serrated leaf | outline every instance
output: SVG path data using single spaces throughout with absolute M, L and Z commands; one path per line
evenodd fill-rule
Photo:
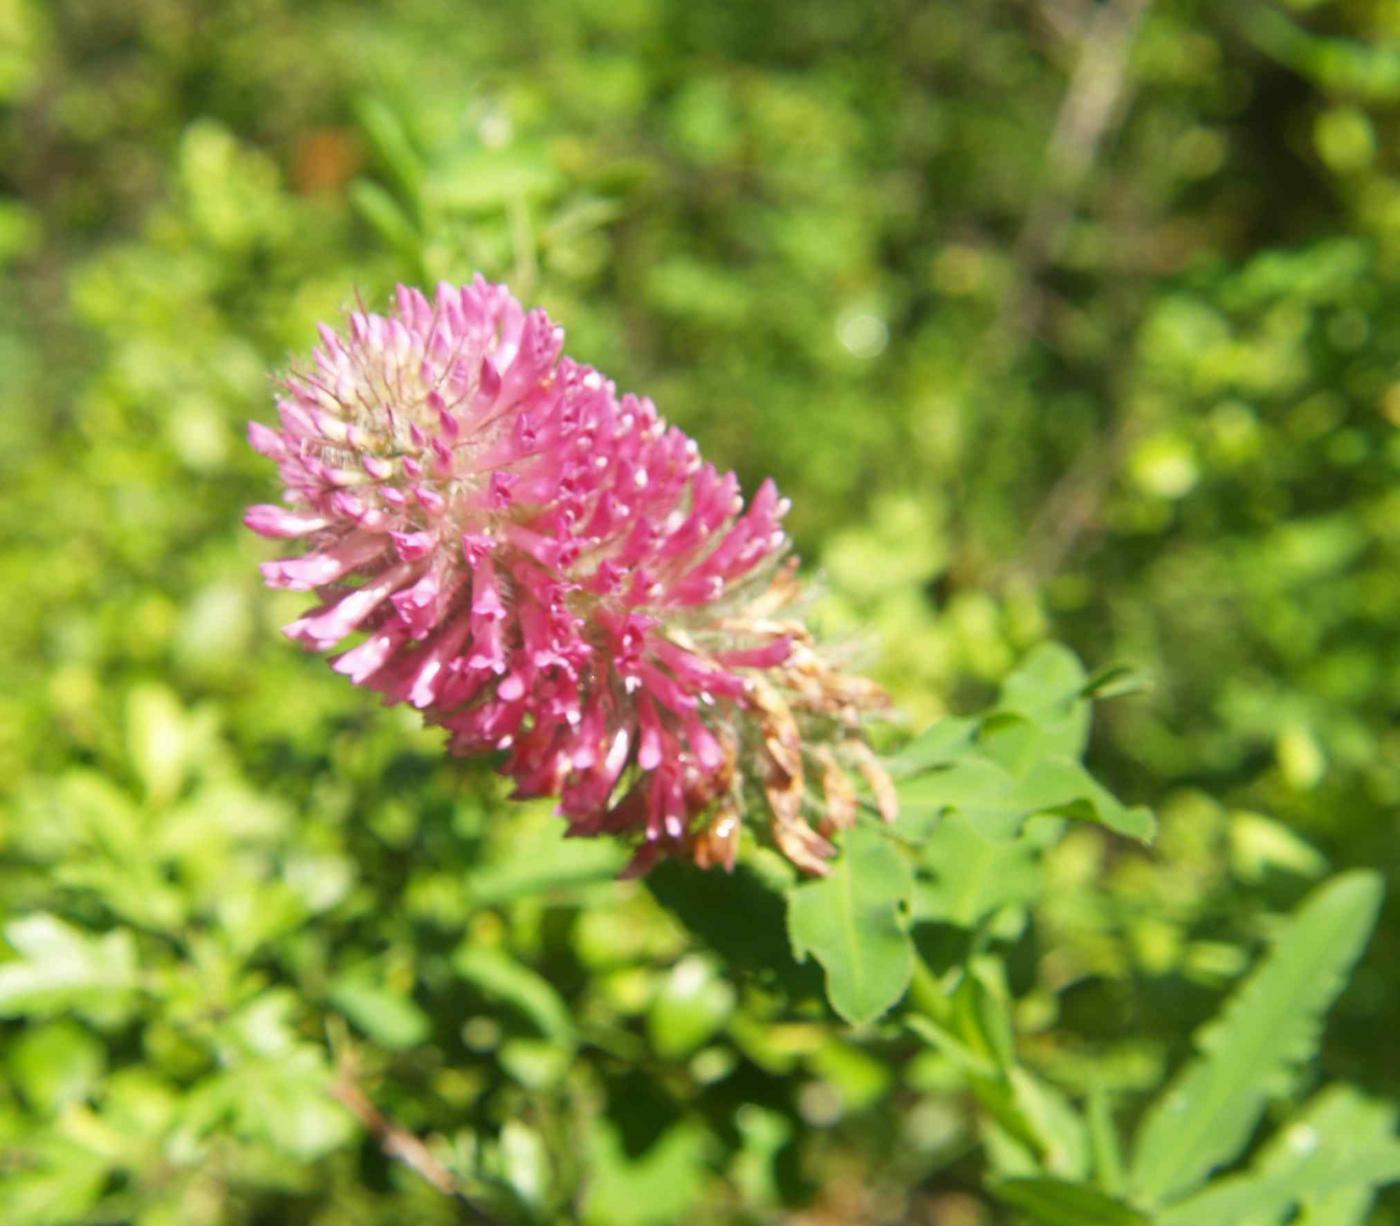
M 1244 1174 L 1221 1179 L 1183 1202 L 1161 1212 L 1157 1219 L 1159 1226 L 1217 1226 L 1221 1223 L 1242 1223 L 1254 1217 L 1282 1215 L 1304 1197 L 1321 1198 L 1356 1188 L 1373 1188 L 1400 1180 L 1400 1144 L 1394 1142 L 1370 1146 L 1345 1146 L 1320 1153 L 1318 1159 L 1275 1174 Z
M 989 1189 L 1003 1203 L 1028 1215 L 1031 1220 L 1044 1226 L 1148 1226 L 1149 1219 L 1125 1203 L 1089 1185 L 1070 1181 L 1043 1177 L 994 1180 Z
M 1369 1099 L 1348 1085 L 1331 1085 L 1314 1096 L 1295 1117 L 1278 1128 L 1253 1163 L 1246 1179 L 1254 1180 L 1255 1207 L 1240 1222 L 1240 1226 L 1279 1226 L 1288 1219 L 1300 1226 L 1364 1226 L 1380 1180 L 1326 1188 L 1335 1178 L 1337 1160 L 1357 1151 L 1376 1154 L 1396 1144 L 1395 1130 L 1397 1110 L 1393 1104 Z M 1221 1180 L 1187 1203 L 1203 1202 L 1207 1212 L 1211 1211 L 1209 1197 L 1233 1184 L 1232 1180 Z M 1290 1216 L 1299 1201 L 1302 1208 L 1296 1219 Z
M 1213 1169 L 1235 1158 L 1248 1139 L 1270 1097 L 1279 1092 L 1288 1076 L 1315 1052 L 1322 1017 L 1341 990 L 1374 925 L 1382 891 L 1378 874 L 1359 870 L 1335 878 L 1313 893 L 1282 929 L 1271 952 L 1215 1019 L 1197 1037 L 1201 1054 L 1186 1067 L 1149 1110 L 1139 1135 L 1129 1180 L 1137 1198 L 1152 1204 L 1175 1200 L 1197 1189 Z
M 794 888 L 788 895 L 788 932 L 796 957 L 814 956 L 825 972 L 828 999 L 837 1013 L 853 1025 L 869 1022 L 881 1015 L 903 995 L 913 971 L 913 952 L 905 914 L 914 882 L 908 861 L 878 830 L 861 825 L 849 832 L 829 876 Z

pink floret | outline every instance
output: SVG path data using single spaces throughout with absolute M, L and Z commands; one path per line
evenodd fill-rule
M 526 312 L 505 288 L 477 279 L 468 286 L 439 285 L 434 297 L 400 286 L 390 315 L 353 312 L 345 335 L 323 325 L 311 364 L 284 380 L 279 427 L 250 424 L 252 447 L 278 464 L 286 506 L 254 505 L 244 522 L 262 536 L 305 541 L 301 555 L 263 564 L 268 585 L 316 593 L 321 602 L 285 630 L 315 651 L 340 650 L 333 667 L 393 702 L 410 703 L 448 731 L 454 754 L 499 752 L 520 796 L 556 796 L 573 835 L 619 834 L 636 844 L 635 872 L 670 853 L 731 865 L 747 782 L 769 795 L 778 844 L 803 867 L 818 872 L 831 847 L 785 801 L 802 768 L 774 750 L 798 715 L 821 715 L 851 734 L 861 706 L 877 705 L 874 688 L 842 681 L 807 650 L 800 626 L 773 619 L 793 580 L 778 563 L 789 545 L 780 523 L 788 505 L 766 481 L 746 507 L 735 478 L 702 461 L 694 442 L 662 420 L 648 399 L 622 395 L 598 372 L 562 356 L 563 332 L 540 310 Z

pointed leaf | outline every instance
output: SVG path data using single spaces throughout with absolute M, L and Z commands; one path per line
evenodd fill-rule
M 1129 1182 L 1139 1198 L 1154 1204 L 1176 1199 L 1196 1189 L 1215 1168 L 1234 1159 L 1249 1138 L 1270 1097 L 1278 1093 L 1299 1064 L 1313 1057 L 1322 1017 L 1340 991 L 1374 924 L 1381 897 L 1381 881 L 1375 873 L 1359 871 L 1338 876 L 1313 893 L 1281 931 L 1274 948 L 1219 1015 L 1197 1038 L 1201 1054 L 1189 1064 L 1149 1110 L 1139 1137 Z
M 1112 1110 L 1112 1103 L 1106 1090 L 1097 1085 L 1090 1092 L 1087 1104 L 1087 1129 L 1094 1175 L 1098 1185 L 1111 1195 L 1116 1196 L 1122 1193 L 1125 1181 L 1121 1148 Z
M 1400 1181 L 1400 1144 L 1395 1142 L 1361 1147 L 1345 1146 L 1322 1152 L 1316 1162 L 1305 1163 L 1274 1174 L 1252 1172 L 1219 1180 L 1189 1199 L 1162 1212 L 1158 1218 L 1159 1226 L 1218 1226 L 1222 1223 L 1242 1223 L 1262 1216 L 1267 1220 L 1284 1214 L 1303 1197 L 1322 1198 L 1360 1187 L 1371 1188 Z
M 486 996 L 503 1001 L 516 1009 L 533 1023 L 541 1034 L 561 1046 L 572 1050 L 578 1041 L 572 1016 L 560 995 L 546 979 L 499 948 L 478 946 L 465 941 L 453 955 L 453 966 L 457 973 Z
M 1148 1226 L 1149 1219 L 1130 1206 L 1088 1185 L 1053 1178 L 1036 1177 L 1000 1180 L 991 1183 L 991 1191 L 1002 1202 L 1028 1215 L 1031 1220 L 1044 1226 Z
M 1383 1151 L 1395 1145 L 1396 1106 L 1369 1099 L 1348 1085 L 1332 1085 L 1317 1094 L 1291 1121 L 1280 1127 L 1265 1145 L 1246 1176 L 1218 1181 L 1179 1207 L 1182 1218 L 1201 1218 L 1201 1212 L 1210 1213 L 1224 1195 L 1243 1197 L 1246 1186 L 1254 1203 L 1248 1215 L 1240 1219 L 1240 1226 L 1280 1226 L 1287 1219 L 1301 1226 L 1364 1226 L 1378 1187 L 1386 1181 Z M 1381 1176 L 1334 1188 L 1339 1169 L 1346 1173 L 1357 1168 L 1338 1167 L 1339 1160 L 1357 1151 L 1375 1155 L 1380 1161 L 1369 1172 Z M 1302 1211 L 1296 1219 L 1290 1216 L 1300 1201 Z
M 1155 831 L 1155 821 L 1150 811 L 1142 807 L 1125 807 L 1096 781 L 1082 765 L 1066 758 L 1045 757 L 1030 767 L 1014 795 L 1013 804 L 1029 813 L 1047 813 L 1102 824 L 1118 833 L 1144 842 L 1150 841 Z

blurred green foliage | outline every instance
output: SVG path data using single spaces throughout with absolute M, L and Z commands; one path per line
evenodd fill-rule
M 1400 13 L 1374 0 L 966 0 L 962 3 L 559 0 L 523 5 L 246 0 L 0 0 L 0 584 L 0 918 L 0 1216 L 7 1222 L 455 1221 L 470 1213 L 401 1165 L 328 1089 L 349 1078 L 494 1213 L 523 1220 L 652 1221 L 1002 1221 L 1004 1213 L 1118 1214 L 1112 1142 L 1192 1057 L 1190 1037 L 1314 884 L 1334 869 L 1373 867 L 1400 890 L 1400 163 Z M 747 484 L 776 475 L 802 552 L 825 576 L 818 622 L 857 645 L 925 737 L 905 749 L 904 885 L 873 902 L 889 957 L 848 995 L 819 922 L 791 943 L 775 870 L 761 858 L 727 878 L 661 871 L 645 886 L 615 884 L 612 849 L 562 843 L 548 810 L 506 805 L 490 772 L 441 760 L 439 742 L 278 639 L 297 602 L 261 591 L 240 508 L 268 497 L 271 472 L 242 444 L 243 421 L 269 414 L 271 371 L 354 297 L 482 269 L 566 324 L 570 352 L 644 392 Z M 1240 1127 L 1270 1134 L 1235 1173 L 1259 1221 L 1397 1221 L 1395 1205 L 1368 1208 L 1392 1139 L 1400 1060 L 1381 1020 L 1400 1013 L 1394 902 L 1337 1010 L 1320 1067 L 1343 1083 L 1317 1093 L 1291 1052 Z M 1097 668 L 1126 662 L 1148 686 L 1100 706 L 1084 773 L 1083 674 L 1062 693 L 1037 652 L 985 721 L 945 720 L 986 706 L 1012 667 L 1052 636 Z M 846 1018 L 877 1015 L 910 977 L 935 1038 L 889 1020 L 852 1031 L 820 1004 L 824 983 Z M 1342 1171 L 1326 1144 L 1306 1172 L 1289 1138 L 1341 1135 L 1378 1165 Z M 1077 816 L 1140 835 L 1146 817 L 1109 794 L 1158 811 L 1152 851 Z M 1075 1136 L 1082 1121 L 1083 1155 L 1038 1152 L 1035 1130 Z M 1232 1221 L 1228 1178 L 1198 1212 Z

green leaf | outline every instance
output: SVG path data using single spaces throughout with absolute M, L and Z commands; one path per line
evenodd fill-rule
M 548 1039 L 519 1036 L 505 1040 L 498 1049 L 498 1057 L 501 1067 L 522 1085 L 530 1089 L 541 1090 L 557 1086 L 568 1072 L 574 1060 L 574 1049 Z
M 1280 1127 L 1268 1141 L 1246 1175 L 1219 1181 L 1171 1212 L 1189 1221 L 1202 1221 L 1228 1198 L 1244 1204 L 1246 1187 L 1253 1204 L 1248 1214 L 1240 1219 L 1240 1226 L 1279 1226 L 1300 1202 L 1299 1226 L 1364 1226 L 1378 1186 L 1386 1181 L 1383 1150 L 1397 1145 L 1395 1130 L 1397 1110 L 1393 1104 L 1369 1099 L 1348 1085 L 1332 1085 L 1317 1094 L 1292 1120 Z M 1358 1152 L 1375 1155 L 1380 1178 L 1334 1187 L 1340 1170 L 1356 1169 L 1339 1166 L 1340 1161 Z
M 21 957 L 17 960 L 0 965 L 0 1017 L 43 1017 L 73 1009 L 106 1017 L 120 1005 L 120 997 L 138 986 L 135 944 L 129 931 L 119 929 L 97 937 L 48 914 L 37 913 L 12 922 L 5 928 L 5 938 Z
M 946 718 L 936 722 L 912 740 L 886 762 L 886 768 L 894 779 L 903 779 L 918 773 L 951 764 L 968 749 L 977 731 L 978 720 L 965 718 Z
M 544 1140 L 537 1131 L 520 1121 L 512 1119 L 503 1124 L 498 1147 L 498 1154 L 503 1176 L 524 1204 L 537 1209 L 541 1207 L 548 1191 L 550 1176 L 548 1151 Z
M 953 812 L 939 824 L 921 849 L 921 858 L 934 880 L 916 885 L 915 919 L 953 924 L 970 930 L 1004 907 L 1025 905 L 1038 896 L 1043 882 L 1038 863 L 1040 844 L 1027 836 L 1009 842 L 984 838 L 962 813 Z
M 1129 1184 L 1140 1199 L 1155 1204 L 1177 1199 L 1199 1187 L 1213 1169 L 1235 1158 L 1249 1137 L 1270 1098 L 1284 1089 L 1292 1072 L 1315 1053 L 1322 1017 L 1341 990 L 1374 925 L 1383 889 L 1376 873 L 1359 871 L 1338 876 L 1314 892 L 1282 929 L 1271 952 L 1220 1013 L 1198 1036 L 1200 1055 L 1185 1068 L 1149 1110 L 1138 1138 Z
M 538 201 L 557 195 L 565 185 L 565 180 L 550 162 L 544 149 L 514 146 L 502 149 L 476 149 L 465 152 L 456 159 L 437 168 L 429 184 L 429 194 L 433 203 L 445 209 L 477 213 L 494 211 L 520 201 Z
M 1378 1145 L 1347 1147 L 1321 1152 L 1316 1161 L 1302 1163 L 1275 1174 L 1243 1174 L 1219 1180 L 1186 1201 L 1162 1211 L 1157 1220 L 1160 1226 L 1217 1226 L 1221 1223 L 1242 1223 L 1262 1216 L 1265 1220 L 1282 1215 L 1305 1196 L 1319 1200 L 1360 1188 L 1373 1188 L 1400 1180 L 1400 1144 L 1394 1142 Z
M 1317 1094 L 1293 1123 L 1282 1129 L 1261 1155 L 1258 1168 L 1269 1174 L 1282 1173 L 1300 1157 L 1322 1150 L 1379 1149 L 1396 1143 L 1397 1105 L 1370 1099 L 1348 1085 L 1333 1085 Z M 1369 1219 L 1371 1204 L 1382 1181 L 1368 1180 L 1325 1193 L 1303 1191 L 1299 1226 L 1360 1226 Z
M 360 126 L 374 151 L 399 188 L 415 203 L 420 193 L 425 172 L 423 161 L 402 119 L 391 107 L 378 98 L 367 96 L 356 101 L 355 110 Z
M 619 1129 L 611 1120 L 601 1120 L 590 1130 L 589 1161 L 590 1174 L 582 1217 L 591 1226 L 649 1226 L 684 1221 L 700 1194 L 710 1136 L 699 1124 L 684 1120 L 671 1125 L 639 1153 L 631 1153 Z
M 572 1017 L 563 1000 L 548 981 L 498 948 L 474 946 L 464 942 L 453 956 L 453 966 L 459 975 L 485 995 L 505 1002 L 520 1012 L 546 1037 L 571 1049 L 576 1046 L 577 1036 Z
M 22 1151 L 23 1160 L 14 1164 L 0 1181 L 0 1218 L 17 1226 L 56 1226 L 93 1220 L 90 1213 L 98 1203 L 110 1175 L 111 1158 L 78 1141 L 51 1134 L 27 1139 Z
M 985 839 L 1014 839 L 1028 817 L 1043 813 L 1100 824 L 1126 836 L 1145 841 L 1151 838 L 1156 825 L 1150 811 L 1140 807 L 1129 808 L 1121 804 L 1077 762 L 1062 756 L 1044 752 L 1044 746 L 1036 745 L 1036 754 L 1020 761 L 1021 749 L 1016 749 L 1014 770 L 1005 763 L 973 752 L 946 767 L 928 772 L 902 783 L 899 790 L 902 824 L 907 817 L 916 840 L 937 824 L 937 818 L 951 809 L 962 813 Z M 1016 716 L 1013 721 L 1018 729 L 1023 722 Z
M 788 881 L 781 884 L 779 879 L 762 871 L 765 866 L 761 853 L 736 865 L 732 874 L 696 873 L 690 866 L 672 862 L 662 863 L 643 882 L 656 901 L 722 958 L 730 969 L 783 985 L 792 996 L 808 996 L 820 991 L 820 971 L 814 963 L 796 961 L 785 931 Z
M 982 959 L 975 962 L 951 996 L 920 994 L 921 1014 L 911 1014 L 905 1021 L 915 1034 L 938 1049 L 959 1070 L 987 1117 L 983 1127 L 993 1166 L 1008 1175 L 1044 1170 L 1072 1178 L 1084 1177 L 1088 1168 L 1088 1141 L 1085 1128 L 1062 1093 L 1016 1065 L 1008 997 L 993 961 Z
M 648 1034 L 654 1050 L 665 1059 L 677 1059 L 694 1051 L 715 1034 L 732 1013 L 735 1003 L 734 988 L 716 974 L 708 959 L 690 955 L 673 966 L 652 1002 L 647 1019 Z
M 1013 802 L 1016 778 L 1003 766 L 973 751 L 947 766 L 919 774 L 898 787 L 900 808 L 899 835 L 918 841 L 927 837 L 949 810 L 958 810 L 986 837 L 1006 840 L 1014 837 L 1025 815 Z
M 1096 781 L 1082 765 L 1066 758 L 1044 757 L 1030 768 L 1014 794 L 1013 805 L 1027 812 L 1046 813 L 1101 824 L 1118 833 L 1145 842 L 1151 839 L 1155 830 L 1155 821 L 1150 811 L 1144 808 L 1124 806 Z
M 422 1043 L 431 1031 L 429 1019 L 410 997 L 393 991 L 367 971 L 357 970 L 339 976 L 332 984 L 329 993 L 330 1002 L 379 1045 L 395 1050 L 407 1049 Z
M 995 1180 L 989 1186 L 993 1194 L 1004 1203 L 1027 1214 L 1034 1222 L 1049 1226 L 1149 1226 L 1149 1219 L 1125 1203 L 1086 1184 L 1044 1177 Z
M 11 1048 L 7 1063 L 15 1083 L 33 1106 L 54 1115 L 69 1104 L 86 1098 L 96 1086 L 106 1064 L 106 1049 L 89 1031 L 67 1018 L 21 1032 Z
M 184 714 L 174 694 L 164 686 L 144 685 L 131 689 L 126 702 L 126 733 L 128 753 L 152 805 L 158 807 L 168 804 L 179 792 L 184 782 L 191 748 Z
M 422 239 L 417 227 L 396 199 L 380 185 L 368 180 L 360 179 L 351 184 L 349 191 L 352 205 L 361 216 L 380 236 L 384 242 L 414 262 L 421 257 Z
M 627 851 L 614 843 L 597 840 L 564 839 L 561 829 L 533 842 L 514 859 L 483 865 L 471 873 L 466 885 L 472 902 L 480 906 L 494 906 L 517 898 L 568 890 L 614 880 L 628 858 Z
M 211 1100 L 203 1106 L 222 1105 L 237 1132 L 250 1139 L 260 1141 L 302 1160 L 315 1160 L 344 1144 L 356 1133 L 355 1119 L 331 1097 L 332 1076 L 319 1050 L 302 1043 L 271 1058 L 245 1058 L 227 1073 L 218 1074 L 201 1087 Z
M 1084 751 L 1089 730 L 1090 710 L 1085 695 L 1089 680 L 1080 662 L 1068 648 L 1056 643 L 1045 643 L 1034 649 L 1003 683 L 997 706 L 998 713 L 1020 716 L 1036 730 L 1036 748 L 1077 758 Z
M 914 885 L 909 862 L 883 834 L 872 827 L 859 826 L 849 832 L 829 876 L 794 888 L 788 895 L 788 930 L 795 957 L 814 956 L 825 972 L 828 999 L 837 1013 L 853 1025 L 872 1021 L 891 1007 L 904 993 L 913 971 L 913 953 L 905 911 Z
M 1306 877 L 1321 877 L 1329 867 L 1326 858 L 1314 847 L 1281 823 L 1259 814 L 1245 811 L 1232 814 L 1229 827 L 1231 872 L 1245 882 L 1264 882 L 1272 873 L 1283 873 Z
M 1109 1095 L 1101 1086 L 1096 1085 L 1089 1094 L 1087 1105 L 1087 1130 L 1095 1179 L 1103 1190 L 1113 1196 L 1121 1195 L 1125 1183 L 1122 1153 Z

